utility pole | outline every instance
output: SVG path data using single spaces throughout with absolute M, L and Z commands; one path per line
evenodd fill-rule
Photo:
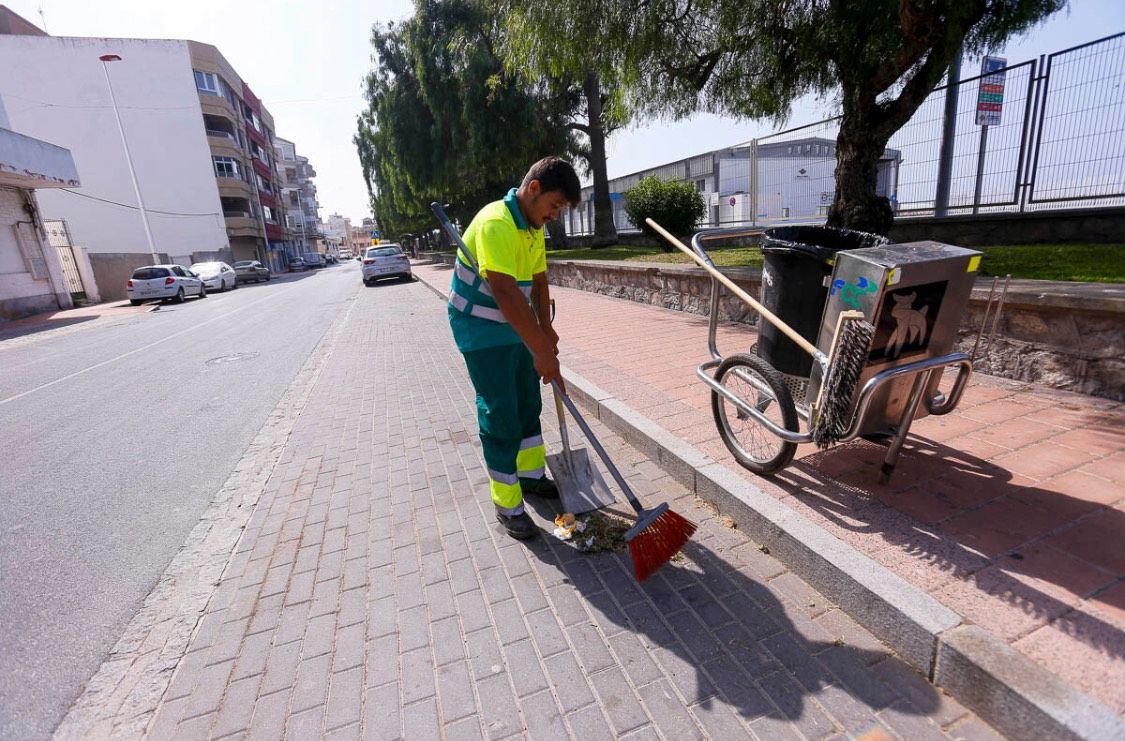
M 106 54 L 99 57 L 102 63 L 113 110 L 126 157 L 127 163 L 138 204 L 153 264 L 158 264 L 159 262 L 147 214 L 145 210 L 143 201 L 127 141 L 108 70 L 108 63 L 122 60 L 121 56 L 114 54 Z

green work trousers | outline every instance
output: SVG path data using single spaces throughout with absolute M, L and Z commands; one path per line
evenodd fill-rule
M 543 478 L 546 460 L 540 422 L 542 406 L 539 377 L 534 368 L 532 355 L 523 344 L 509 344 L 463 353 L 470 377 L 477 394 L 478 423 L 483 451 L 490 481 L 491 497 L 499 511 L 510 516 L 523 512 L 523 499 L 518 478 Z

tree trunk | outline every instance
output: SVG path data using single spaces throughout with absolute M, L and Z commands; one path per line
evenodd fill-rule
M 596 73 L 589 73 L 584 81 L 583 90 L 587 104 L 588 123 L 586 132 L 590 143 L 590 154 L 589 161 L 594 183 L 594 236 L 591 247 L 601 247 L 610 245 L 616 242 L 617 234 L 613 218 L 613 210 L 609 195 L 605 148 L 605 134 L 602 116 L 602 104 L 599 78 Z
M 564 225 L 560 219 L 556 219 L 551 221 L 546 222 L 545 227 L 550 237 L 550 241 L 547 246 L 551 250 L 565 249 L 569 246 Z
M 876 194 L 878 162 L 885 149 L 888 138 L 879 137 L 867 123 L 867 117 L 845 111 L 837 142 L 835 179 L 836 187 L 834 200 L 827 219 L 827 226 L 852 229 L 883 235 L 888 233 L 893 223 L 894 215 L 887 198 Z

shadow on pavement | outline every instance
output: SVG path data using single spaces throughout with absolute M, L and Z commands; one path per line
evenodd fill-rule
M 873 713 L 895 704 L 897 712 L 913 715 L 928 715 L 940 705 L 937 691 L 897 659 L 884 652 L 847 645 L 838 640 L 809 640 L 806 633 L 829 633 L 801 612 L 802 607 L 784 603 L 762 584 L 735 569 L 706 546 L 693 541 L 681 552 L 683 557 L 669 563 L 642 585 L 635 582 L 628 553 L 584 554 L 545 533 L 526 545 L 547 569 L 559 569 L 584 598 L 608 635 L 613 632 L 601 617 L 645 639 L 649 654 L 657 660 L 691 705 L 725 703 L 749 721 L 763 717 L 797 725 L 812 738 L 828 734 L 834 723 L 820 710 L 823 704 L 841 724 L 865 727 L 874 723 Z M 878 678 L 871 667 L 880 662 L 893 662 L 898 666 L 884 667 L 902 676 L 915 676 L 901 696 Z M 621 657 L 622 668 L 629 673 L 643 671 L 644 658 Z
M 860 440 L 803 458 L 771 477 L 771 482 L 847 533 L 876 535 L 885 547 L 927 564 L 1017 609 L 1025 618 L 1001 621 L 1007 631 L 1031 630 L 1044 620 L 1114 660 L 1125 657 L 1125 631 L 1087 611 L 1057 620 L 1071 612 L 1078 600 L 1118 582 L 1125 569 L 1125 553 L 1119 542 L 1125 531 L 1125 511 L 1056 491 L 1014 483 L 1009 469 L 926 438 L 912 436 L 903 450 L 895 476 L 887 486 L 876 484 L 885 446 Z M 919 584 L 940 599 L 942 595 L 935 585 Z M 966 614 L 981 623 L 986 615 Z
M 6 326 L 0 323 L 0 341 L 15 338 L 32 335 L 37 333 L 74 325 L 99 318 L 96 314 L 87 316 L 60 319 L 40 319 L 15 326 Z M 14 323 L 22 320 L 14 320 Z

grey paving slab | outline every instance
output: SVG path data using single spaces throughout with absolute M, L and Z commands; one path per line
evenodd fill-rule
M 973 715 L 941 703 L 924 679 L 897 690 L 882 644 L 853 622 L 830 618 L 839 609 L 738 532 L 729 530 L 642 454 L 594 420 L 595 428 L 625 474 L 650 501 L 673 500 L 679 512 L 702 523 L 698 538 L 643 586 L 633 582 L 627 553 L 585 555 L 548 536 L 526 544 L 511 542 L 493 521 L 476 431 L 472 391 L 448 334 L 442 304 L 418 284 L 403 284 L 360 293 L 344 331 L 348 338 L 327 359 L 270 482 L 269 516 L 239 552 L 246 553 L 223 608 L 193 636 L 188 657 L 214 655 L 219 664 L 186 659 L 153 729 L 197 729 L 205 716 L 256 737 L 288 735 L 445 738 L 740 738 L 803 735 L 810 738 L 873 728 L 934 730 Z M 556 442 L 548 404 L 544 429 L 550 447 Z M 393 383 L 354 384 L 356 379 L 394 379 Z M 223 704 L 241 697 L 242 710 Z

